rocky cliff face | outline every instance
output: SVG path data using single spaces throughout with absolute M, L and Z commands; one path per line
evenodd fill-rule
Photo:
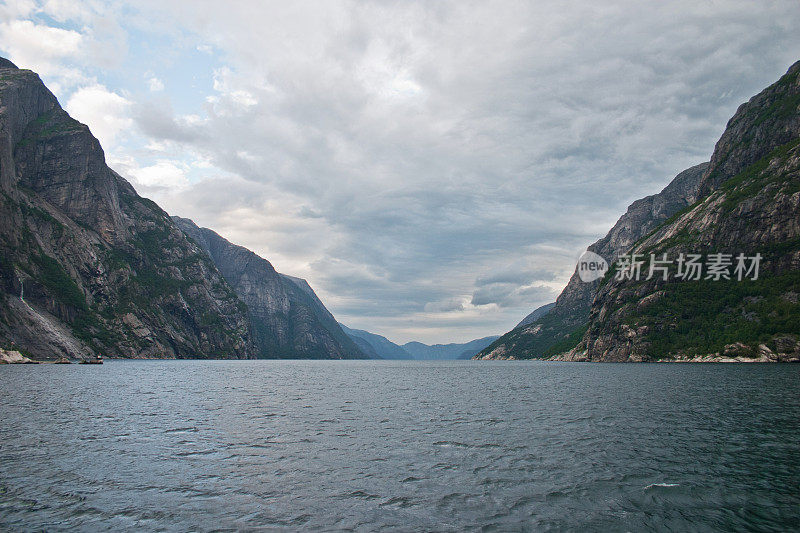
M 585 283 L 579 277 L 576 269 L 568 284 L 559 296 L 554 306 L 530 321 L 527 317 L 513 330 L 500 338 L 474 357 L 482 359 L 532 358 L 549 356 L 561 352 L 565 346 L 574 345 L 576 339 L 580 338 L 587 323 L 592 302 L 600 281 Z M 696 201 L 702 177 L 708 168 L 708 162 L 690 168 L 677 175 L 660 193 L 635 201 L 605 236 L 588 247 L 589 250 L 598 254 L 611 264 L 617 257 L 629 249 L 631 245 L 675 213 Z
M 635 243 L 631 251 L 649 259 L 651 253 L 658 257 L 676 258 L 681 254 L 731 254 L 731 280 L 716 280 L 705 272 L 699 280 L 676 280 L 677 265 L 672 268 L 666 281 L 659 275 L 650 280 L 606 278 L 601 284 L 592 306 L 589 328 L 580 344 L 563 358 L 599 361 L 693 360 L 720 359 L 733 360 L 800 361 L 800 207 L 800 61 L 777 82 L 741 106 L 727 126 L 702 177 L 698 201 Z M 739 253 L 747 257 L 762 256 L 758 279 L 750 275 L 738 280 L 734 270 Z
M 167 214 L 150 201 L 139 197 L 126 181 L 106 166 L 103 150 L 86 126 L 70 118 L 34 72 L 18 69 L 5 59 L 0 62 L 0 342 L 21 347 L 36 358 L 77 357 L 98 354 L 125 357 L 247 357 L 252 351 L 245 307 L 200 247 L 181 232 Z
M 305 280 L 277 273 L 271 263 L 245 248 L 231 243 L 209 229 L 197 227 L 190 219 L 174 217 L 174 220 L 185 233 L 201 246 L 246 306 L 256 355 L 263 358 L 361 359 L 367 357 L 345 333 Z

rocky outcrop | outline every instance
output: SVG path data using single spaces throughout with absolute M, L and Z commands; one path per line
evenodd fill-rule
M 527 317 L 513 330 L 507 333 L 476 355 L 477 359 L 539 358 L 548 357 L 564 351 L 564 347 L 574 345 L 581 336 L 588 321 L 592 302 L 601 280 L 583 282 L 578 275 L 577 268 L 575 272 L 553 306 L 544 313 L 541 307 L 528 316 L 536 316 L 532 321 Z M 634 243 L 678 211 L 695 202 L 702 177 L 708 168 L 708 162 L 690 168 L 678 174 L 660 193 L 635 201 L 605 236 L 588 247 L 589 250 L 601 256 L 610 264 Z
M 648 259 L 652 255 L 676 259 L 681 254 L 729 254 L 731 280 L 710 278 L 705 272 L 699 280 L 676 280 L 677 266 L 666 281 L 660 275 L 649 279 L 620 279 L 610 275 L 599 287 L 591 309 L 589 327 L 581 343 L 573 351 L 592 361 L 644 361 L 667 360 L 690 361 L 797 361 L 800 349 L 796 334 L 800 331 L 800 213 L 800 61 L 777 82 L 739 108 L 716 147 L 710 165 L 702 177 L 699 200 L 635 243 L 630 251 Z M 761 257 L 757 280 L 752 274 L 739 280 L 733 271 L 737 256 Z
M 38 362 L 33 360 L 29 358 L 22 355 L 19 351 L 13 350 L 8 350 L 0 349 L 0 364 L 34 364 Z
M 199 244 L 245 305 L 257 358 L 363 359 L 368 356 L 348 337 L 305 280 L 276 272 L 271 263 L 245 248 L 231 243 L 210 229 L 199 227 L 188 218 L 172 217 L 178 225 L 194 242 Z
M 14 342 L 38 358 L 79 357 L 100 354 L 123 357 L 248 357 L 253 351 L 245 307 L 201 248 L 185 236 L 165 212 L 152 202 L 138 196 L 130 184 L 106 166 L 102 147 L 86 126 L 69 117 L 36 74 L 4 60 L 0 62 L 0 341 Z

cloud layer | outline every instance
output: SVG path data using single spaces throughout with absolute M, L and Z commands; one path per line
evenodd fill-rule
M 1 49 L 24 66 L 44 65 L 65 88 L 67 108 L 97 132 L 118 170 L 172 213 L 190 217 L 270 259 L 279 270 L 308 278 L 340 321 L 398 340 L 459 341 L 504 332 L 532 309 L 553 300 L 568 279 L 580 250 L 604 233 L 633 199 L 659 191 L 677 172 L 706 159 L 736 106 L 779 76 L 800 54 L 800 11 L 795 2 L 615 2 L 264 2 L 220 4 L 202 1 L 144 2 L 128 5 L 93 5 L 77 14 L 44 5 L 6 15 L 0 26 Z M 75 56 L 107 38 L 114 27 L 122 33 L 95 72 Z M 49 25 L 36 14 L 48 9 L 80 24 Z M 137 72 L 139 87 L 114 71 Z M 69 68 L 84 76 L 77 83 Z

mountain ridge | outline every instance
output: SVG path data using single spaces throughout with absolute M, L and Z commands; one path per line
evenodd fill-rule
M 372 354 L 373 358 L 380 359 L 403 360 L 409 360 L 414 358 L 409 353 L 400 346 L 384 337 L 364 330 L 350 328 L 340 323 L 343 330 L 347 334 L 365 351 Z
M 458 359 L 462 357 L 465 353 L 472 352 L 473 356 L 498 338 L 498 336 L 488 336 L 463 343 L 453 343 L 428 345 L 420 342 L 414 341 L 403 344 L 402 347 L 414 357 L 414 359 L 423 360 Z
M 710 166 L 703 176 L 698 200 L 633 245 L 631 253 L 677 256 L 682 253 L 729 254 L 733 263 L 735 257 L 761 257 L 758 276 L 716 280 L 707 276 L 698 280 L 680 281 L 658 277 L 644 281 L 620 279 L 612 275 L 600 288 L 592 306 L 589 327 L 578 345 L 561 357 L 568 360 L 617 361 L 684 360 L 690 361 L 723 360 L 777 362 L 800 362 L 800 197 L 800 60 L 791 66 L 785 75 L 738 108 L 715 147 Z
M 241 246 L 232 243 L 210 229 L 198 227 L 191 219 L 174 216 L 173 220 L 190 238 L 199 243 L 246 306 L 255 347 L 259 358 L 305 358 L 362 359 L 368 356 L 347 336 L 307 282 L 303 279 L 278 273 L 268 260 Z
M 18 68 L 7 60 L 0 62 L 0 281 L 0 342 L 21 348 L 37 358 L 79 357 L 98 355 L 129 357 L 208 357 L 247 358 L 252 347 L 247 334 L 247 320 L 237 296 L 196 244 L 188 240 L 164 211 L 151 201 L 139 196 L 126 180 L 106 165 L 104 151 L 87 126 L 71 118 L 34 72 Z
M 0 57 L 0 285 L 0 348 L 13 348 L 38 359 L 105 357 L 156 358 L 240 358 L 273 357 L 358 358 L 366 357 L 344 332 L 304 280 L 277 273 L 268 261 L 223 239 L 210 230 L 187 232 L 154 202 L 138 195 L 130 183 L 107 166 L 102 148 L 87 126 L 71 118 L 34 72 L 20 68 Z M 273 294 L 252 280 L 273 283 Z

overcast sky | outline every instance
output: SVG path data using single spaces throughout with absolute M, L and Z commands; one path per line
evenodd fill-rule
M 378 2 L 216 2 L 197 0 L 110 2 L 56 0 L 11 2 L 0 3 L 0 52 L 21 67 L 37 71 L 73 117 L 89 125 L 104 147 L 109 164 L 173 215 L 186 216 L 270 260 L 279 271 L 306 278 L 340 322 L 388 336 L 392 341 L 458 342 L 507 331 L 532 309 L 554 300 L 569 278 L 580 251 L 604 234 L 632 200 L 660 191 L 678 171 L 705 160 L 738 105 L 774 81 L 800 56 L 800 5 L 799 1 L 563 2 L 382 1 Z

